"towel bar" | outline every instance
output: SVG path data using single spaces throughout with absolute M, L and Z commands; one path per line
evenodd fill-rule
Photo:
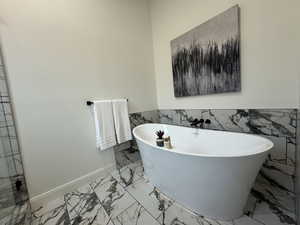
M 88 101 L 86 102 L 87 106 L 90 106 L 94 104 L 94 102 L 92 101 Z M 129 100 L 127 99 L 126 99 L 127 101 Z

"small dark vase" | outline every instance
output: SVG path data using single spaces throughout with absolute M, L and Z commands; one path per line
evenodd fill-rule
M 164 147 L 164 140 L 159 138 L 157 138 L 156 141 L 157 146 L 162 147 Z

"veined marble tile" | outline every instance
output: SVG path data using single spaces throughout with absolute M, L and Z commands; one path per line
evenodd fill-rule
M 190 126 L 190 121 L 191 121 L 195 118 L 197 118 L 201 116 L 199 114 L 200 110 L 160 110 L 159 113 L 160 123 L 175 125 L 186 126 Z
M 295 159 L 293 158 L 289 158 L 287 148 L 287 138 L 285 137 L 277 137 L 271 136 L 259 135 L 261 136 L 268 139 L 273 142 L 274 146 L 270 151 L 270 153 L 269 160 L 283 164 L 293 166 L 295 165 L 291 161 Z
M 251 218 L 247 216 L 243 216 L 243 217 L 237 219 L 233 221 L 234 225 L 274 225 L 272 224 L 264 224 Z
M 157 218 L 167 209 L 172 205 L 174 201 L 169 199 L 161 193 L 155 188 L 151 185 L 143 178 L 139 180 L 138 180 L 132 185 L 128 186 L 126 189 L 148 212 L 155 218 Z
M 113 220 L 114 225 L 159 225 L 159 224 L 140 204 L 136 202 L 136 203 L 132 205 L 127 209 L 120 214 L 115 218 Z
M 248 110 L 224 110 L 196 109 L 192 109 L 188 110 L 160 110 L 159 112 L 160 118 L 160 122 L 163 123 L 178 125 L 183 126 L 190 126 L 191 121 L 195 119 L 205 119 L 203 120 L 210 119 L 212 124 L 208 125 L 204 124 L 204 128 L 211 129 L 230 131 L 243 132 L 249 132 L 250 130 L 247 125 L 249 121 L 249 117 Z
M 262 176 L 267 180 L 268 180 L 271 185 L 276 186 L 288 192 L 294 193 L 294 176 L 293 178 L 294 172 L 294 167 L 289 166 L 270 161 L 266 161 L 266 162 L 263 166 L 260 172 L 261 177 Z
M 270 207 L 267 203 L 263 202 L 259 204 L 257 204 L 255 212 L 253 216 L 253 218 L 260 222 L 264 223 L 262 224 L 273 225 L 284 225 L 288 224 L 290 225 L 294 225 L 296 224 L 295 215 L 291 213 L 281 209 L 276 208 L 270 208 Z M 273 212 L 276 211 L 275 213 Z
M 36 208 L 32 208 L 32 213 L 35 218 L 39 217 L 45 214 L 46 213 L 56 209 L 57 208 L 61 207 L 61 206 L 65 205 L 65 203 L 64 196 L 61 197 L 50 201 L 49 200 L 46 204 L 39 206 L 34 207 Z
M 143 117 L 144 119 L 145 117 L 148 121 L 152 121 L 152 123 L 156 123 L 160 121 L 159 120 L 158 110 L 153 110 L 151 111 L 145 111 L 141 113 Z
M 127 149 L 123 151 L 128 159 L 129 159 L 131 163 L 134 163 L 140 160 L 141 160 L 141 156 L 140 155 L 139 150 L 131 148 L 129 149 Z
M 141 160 L 141 157 L 138 149 L 130 148 L 119 151 L 115 151 L 115 156 L 117 168 L 118 169 L 122 168 L 130 164 L 138 161 Z
M 292 166 L 295 167 L 296 167 L 297 164 L 296 163 L 297 156 L 296 155 L 296 150 L 297 146 L 295 138 L 294 140 L 291 138 L 287 138 L 287 164 Z
M 285 207 L 290 205 L 283 200 L 282 202 L 280 198 L 281 197 L 275 196 L 271 193 L 272 192 L 268 193 L 265 191 L 257 190 L 254 188 L 251 192 L 254 197 L 258 199 L 256 200 L 254 208 L 254 212 L 250 213 L 250 216 L 255 219 L 262 222 L 267 225 L 273 225 L 273 223 L 269 221 L 270 222 L 265 222 L 258 218 L 265 218 L 272 217 L 274 221 L 281 222 L 281 224 L 295 224 L 295 213 Z
M 175 115 L 175 119 L 176 125 L 185 126 L 190 126 L 191 121 L 192 121 L 197 118 L 198 119 L 205 117 L 202 115 L 206 113 L 206 110 L 196 109 L 190 109 L 188 110 L 174 110 Z
M 109 225 L 113 225 L 110 218 L 107 214 L 105 210 L 101 205 L 99 200 L 95 192 L 91 188 L 89 184 L 85 186 L 80 188 L 76 191 L 69 193 L 65 195 L 65 199 L 67 207 L 67 209 L 70 219 L 71 224 L 82 225 L 91 225 L 89 224 L 98 225 L 103 225 L 101 224 Z
M 207 118 L 211 120 L 211 124 L 209 128 L 212 129 L 227 131 L 242 132 L 246 132 L 247 134 L 250 130 L 248 126 L 249 120 L 249 115 L 248 110 L 240 109 L 235 110 L 235 109 L 231 110 L 229 109 L 227 110 L 223 109 L 221 110 L 208 110 L 208 115 L 203 119 Z
M 39 214 L 38 212 L 34 212 L 33 215 L 33 220 L 32 224 L 35 225 L 67 225 L 71 224 L 70 221 L 69 216 L 67 212 L 67 209 L 65 204 L 62 204 L 47 212 L 43 212 L 43 214 Z
M 296 125 L 296 110 L 292 109 L 249 109 L 250 120 L 249 127 L 251 131 L 256 134 L 260 134 L 272 136 L 289 137 L 295 137 Z
M 131 127 L 132 129 L 137 126 L 146 123 L 154 123 L 159 122 L 159 118 L 157 109 L 152 111 L 147 111 L 135 113 L 131 113 L 129 116 Z
M 161 224 L 168 225 L 197 225 L 233 225 L 233 223 L 232 222 L 224 221 L 219 221 L 206 218 L 195 214 L 176 203 L 174 203 L 162 214 L 159 216 L 158 220 Z
M 104 208 L 109 217 L 113 218 L 119 214 L 124 210 L 137 201 L 127 192 L 125 190 L 117 181 L 114 177 L 110 176 L 106 177 L 108 178 L 103 179 L 99 179 L 98 181 L 92 183 L 91 185 L 94 191 L 100 200 L 101 204 Z
M 143 169 L 141 161 L 136 161 L 138 162 L 132 163 L 120 169 L 116 170 L 111 173 L 114 178 L 119 182 L 119 184 L 126 188 L 128 186 L 132 184 L 139 179 L 141 179 L 143 175 Z
M 126 166 L 127 164 L 128 166 L 131 162 L 129 158 L 128 156 L 127 158 L 127 154 L 123 153 L 123 151 L 114 151 L 116 164 L 117 169 L 120 169 Z
M 160 123 L 165 124 L 176 124 L 174 120 L 175 120 L 174 117 L 174 113 L 176 113 L 172 110 L 159 110 L 159 117 Z
M 295 141 L 290 142 L 290 140 L 292 140 L 295 138 L 279 137 L 260 135 L 261 136 L 270 140 L 274 143 L 274 146 L 271 150 L 269 159 L 272 161 L 289 166 L 295 168 L 296 164 L 296 146 L 294 143 Z
M 191 121 L 192 121 L 197 118 L 198 119 L 202 118 L 202 112 L 204 110 L 198 109 L 193 110 L 195 109 L 184 110 L 178 109 L 176 110 L 160 110 L 159 112 L 160 122 L 163 123 L 167 124 L 183 126 L 188 126 L 189 128 Z
M 295 194 L 286 190 L 279 186 L 274 184 L 260 175 L 259 175 L 252 191 L 252 194 L 256 197 L 257 201 L 256 203 L 260 201 L 265 201 L 271 208 L 275 208 L 276 207 L 290 212 L 293 213 L 295 212 Z M 255 206 L 254 209 L 255 211 Z

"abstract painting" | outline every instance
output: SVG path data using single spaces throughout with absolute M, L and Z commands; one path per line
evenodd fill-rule
M 240 33 L 239 10 L 239 6 L 234 6 L 204 23 L 171 41 L 172 65 L 174 88 L 175 97 L 202 95 L 231 92 L 237 92 L 241 91 L 240 53 Z

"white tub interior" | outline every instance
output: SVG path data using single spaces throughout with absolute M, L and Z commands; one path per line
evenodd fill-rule
M 156 138 L 155 132 L 162 129 L 165 133 L 164 137 L 170 136 L 173 147 L 170 151 L 173 151 L 177 153 L 188 154 L 213 157 L 213 156 L 220 157 L 245 156 L 261 153 L 273 147 L 273 143 L 267 139 L 259 136 L 249 134 L 221 131 L 207 130 L 195 128 L 180 127 L 172 125 L 156 124 L 145 124 L 135 128 L 134 133 L 138 139 L 151 145 L 157 147 L 155 142 Z M 170 150 L 165 148 L 159 148 L 168 151 Z

